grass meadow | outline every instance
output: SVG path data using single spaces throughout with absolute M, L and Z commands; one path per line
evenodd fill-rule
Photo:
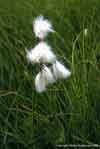
M 100 144 L 100 0 L 27 0 L 0 0 L 0 149 L 55 149 L 60 147 L 56 147 L 57 145 L 74 144 L 83 144 L 87 145 Z M 56 32 L 55 34 L 50 34 L 46 41 L 52 46 L 54 51 L 66 67 L 70 69 L 72 73 L 71 77 L 65 80 L 61 80 L 54 84 L 49 86 L 46 92 L 40 94 L 35 91 L 34 80 L 37 73 L 37 67 L 32 65 L 27 62 L 25 50 L 26 46 L 29 50 L 37 44 L 32 28 L 32 22 L 34 18 L 41 14 L 51 21 Z M 87 30 L 87 34 L 85 34 L 84 30 Z

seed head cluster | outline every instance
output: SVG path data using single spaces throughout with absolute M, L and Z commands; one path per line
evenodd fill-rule
M 34 19 L 33 24 L 33 30 L 35 34 L 36 38 L 40 39 L 39 40 L 39 43 L 33 48 L 31 50 L 27 50 L 27 52 L 26 56 L 29 62 L 33 63 L 31 64 L 36 64 L 41 66 L 41 70 L 38 73 L 35 78 L 35 85 L 36 91 L 40 93 L 46 90 L 46 89 L 49 84 L 53 84 L 55 82 L 59 79 L 64 79 L 70 76 L 71 74 L 71 73 L 63 64 L 58 61 L 57 57 L 53 51 L 50 45 L 46 42 L 44 40 L 47 36 L 49 32 L 55 32 L 52 27 L 52 26 L 51 22 L 46 19 L 45 20 L 43 16 L 38 16 L 38 17 Z M 50 66 L 47 65 L 50 64 Z

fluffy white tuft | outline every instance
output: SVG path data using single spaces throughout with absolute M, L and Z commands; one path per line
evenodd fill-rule
M 44 79 L 46 83 L 47 86 L 50 82 L 51 84 L 55 82 L 54 76 L 53 75 L 50 69 L 51 68 L 48 68 L 45 64 L 42 71 L 42 72 Z
M 44 39 L 48 34 L 50 32 L 54 32 L 53 28 L 52 30 L 52 26 L 51 22 L 49 22 L 46 18 L 45 20 L 43 16 L 40 16 L 36 18 L 33 22 L 33 30 L 37 38 L 38 37 L 40 39 Z
M 65 66 L 58 61 L 55 62 L 57 63 L 54 63 L 52 67 L 53 69 L 53 73 L 56 79 L 66 78 L 70 76 L 71 74 L 71 72 L 66 68 L 65 67 Z
M 32 49 L 29 51 L 27 51 L 27 58 L 30 62 L 35 63 L 51 63 L 51 64 L 55 62 L 56 61 L 56 57 L 54 53 L 52 51 L 50 46 L 45 42 L 42 41 Z
M 48 67 L 44 65 L 42 71 L 38 73 L 35 79 L 35 85 L 36 91 L 40 93 L 46 90 L 46 86 L 49 84 L 51 84 L 55 82 L 55 80 L 51 71 Z
M 44 91 L 45 91 L 46 87 L 45 81 L 43 76 L 41 72 L 39 72 L 36 77 L 35 80 L 35 85 L 36 91 L 40 93 Z

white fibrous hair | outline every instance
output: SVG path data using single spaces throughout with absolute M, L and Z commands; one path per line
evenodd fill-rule
M 51 84 L 55 82 L 55 80 L 50 68 L 48 68 L 45 64 L 42 71 L 43 76 L 45 79 L 46 85 L 48 85 L 50 83 Z
M 54 53 L 52 51 L 50 46 L 45 42 L 42 41 L 32 49 L 29 51 L 27 51 L 27 57 L 30 62 L 35 63 L 51 63 L 51 64 L 55 62 L 56 61 L 56 57 Z
M 39 38 L 39 39 L 43 39 L 47 36 L 49 32 L 54 32 L 53 28 L 52 30 L 52 26 L 51 22 L 49 22 L 46 18 L 45 20 L 43 16 L 40 16 L 36 18 L 35 19 L 33 22 L 33 30 L 35 34 L 35 36 Z
M 42 16 L 40 16 L 36 18 L 35 19 L 33 22 L 33 30 L 35 34 L 36 37 L 39 38 L 39 43 L 33 48 L 29 50 L 26 49 L 26 56 L 29 62 L 31 62 L 33 64 L 38 64 L 40 69 L 40 72 L 36 75 L 35 80 L 35 87 L 37 92 L 40 93 L 45 91 L 48 85 L 53 83 L 57 81 L 59 79 L 64 79 L 70 76 L 71 74 L 71 73 L 63 64 L 58 61 L 56 56 L 52 50 L 52 48 L 46 43 L 48 42 L 43 41 L 50 31 L 51 32 L 55 32 L 52 27 L 52 26 L 51 22 L 50 22 Z M 84 30 L 85 34 L 87 34 L 87 29 Z
M 55 82 L 54 76 L 53 75 L 50 69 L 51 68 L 49 68 L 45 65 L 44 64 L 42 71 L 38 73 L 35 79 L 35 87 L 37 92 L 42 92 L 46 90 L 46 86 L 50 83 L 51 84 Z
M 52 67 L 53 69 L 53 73 L 55 78 L 58 79 L 66 78 L 70 76 L 71 74 L 71 72 L 66 68 L 65 67 L 65 66 L 58 61 L 55 62 L 57 63 L 54 63 Z
M 45 91 L 46 87 L 45 81 L 42 73 L 40 71 L 36 76 L 35 81 L 35 85 L 36 91 L 40 93 L 44 91 Z

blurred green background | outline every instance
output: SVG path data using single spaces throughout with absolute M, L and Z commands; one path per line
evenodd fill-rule
M 0 149 L 51 149 L 56 148 L 55 146 L 59 144 L 100 144 L 100 70 L 100 0 L 27 0 L 0 0 Z M 33 19 L 40 14 L 44 15 L 48 19 L 52 22 L 54 29 L 56 30 L 56 34 L 50 34 L 47 39 L 47 41 L 53 48 L 53 50 L 64 64 L 64 65 L 70 69 L 72 73 L 71 77 L 66 80 L 61 80 L 54 84 L 48 87 L 47 91 L 41 94 L 36 93 L 34 85 L 34 79 L 37 73 L 37 68 L 27 63 L 25 50 L 26 46 L 29 49 L 36 45 L 36 40 L 32 28 Z M 88 29 L 87 35 L 84 34 L 84 29 Z

